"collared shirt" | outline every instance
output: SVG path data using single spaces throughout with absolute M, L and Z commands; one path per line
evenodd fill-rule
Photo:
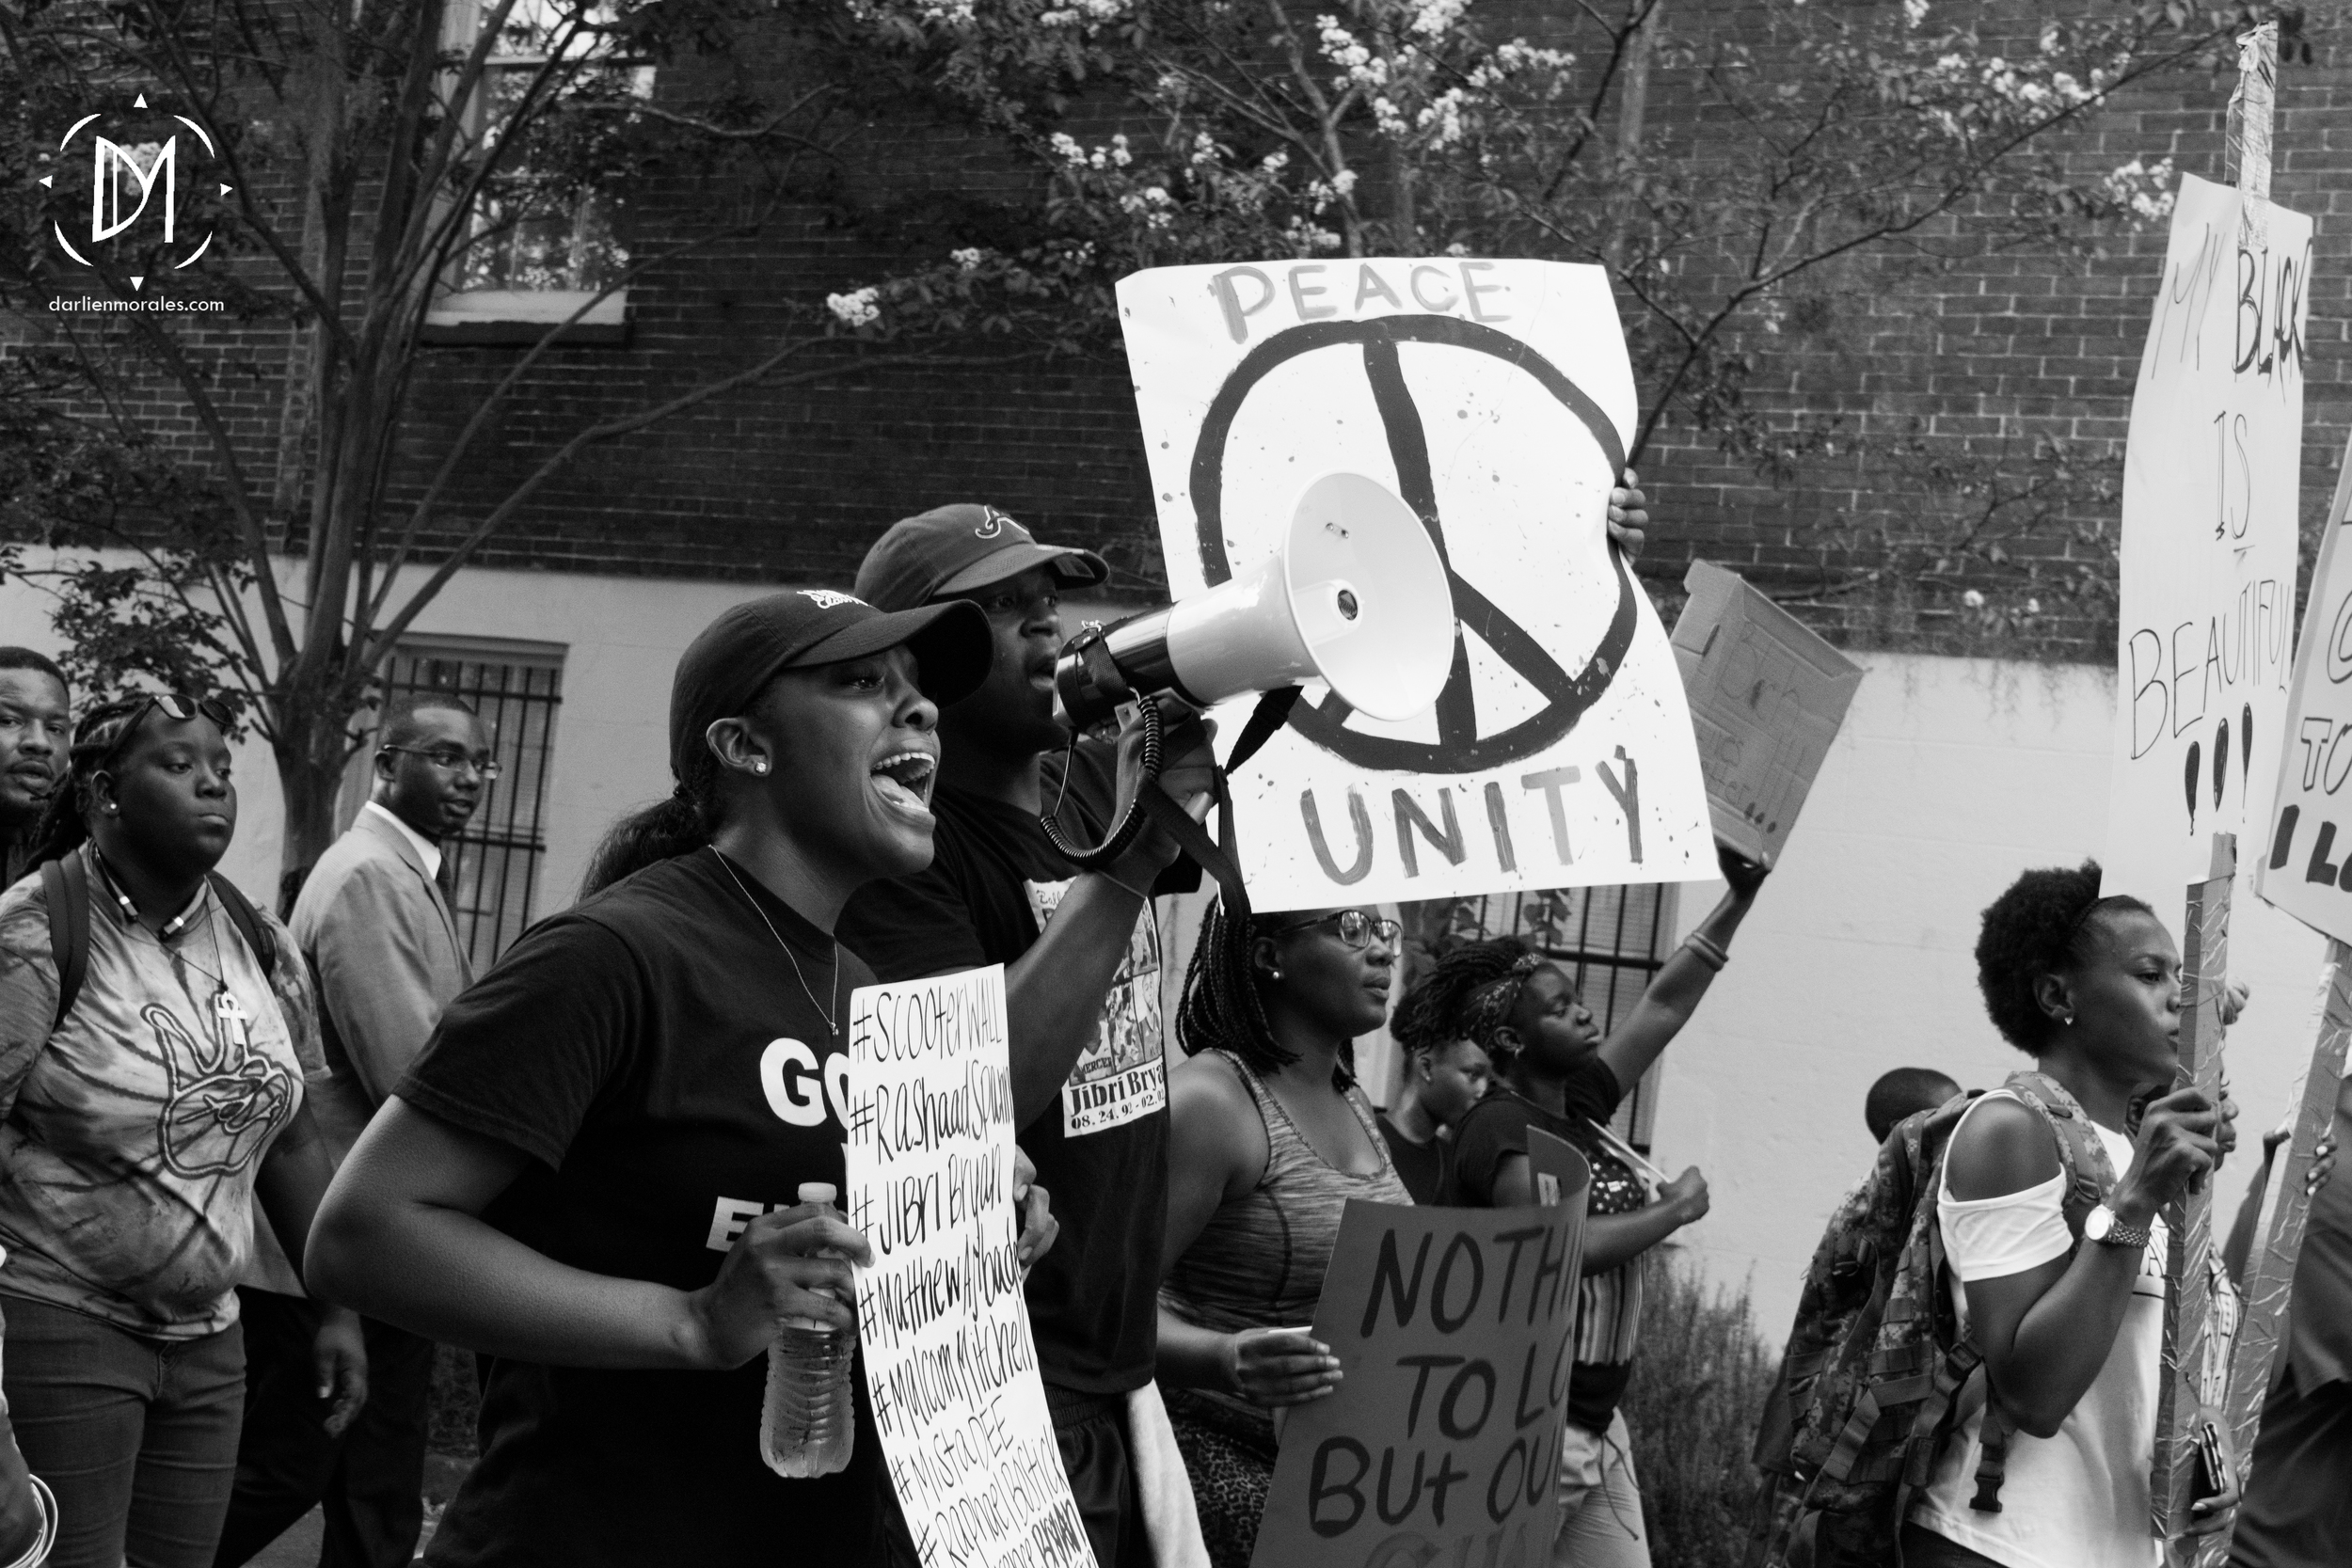
M 438 882 L 443 855 L 438 844 L 422 836 L 394 812 L 375 801 L 370 800 L 362 808 L 364 812 L 374 814 L 389 823 L 419 854 L 422 861 L 428 878 Z
M 282 925 L 262 911 L 262 930 L 278 950 L 268 975 L 206 885 L 182 928 L 163 939 L 122 915 L 85 847 L 91 881 L 88 967 L 72 1013 L 52 1032 L 58 992 L 44 886 L 34 877 L 0 895 L 0 1241 L 9 1255 L 0 1291 L 79 1311 L 147 1337 L 183 1341 L 223 1329 L 236 1320 L 236 1285 L 253 1254 L 253 1178 L 264 1152 L 300 1107 L 306 1077 L 325 1072 L 306 967 Z

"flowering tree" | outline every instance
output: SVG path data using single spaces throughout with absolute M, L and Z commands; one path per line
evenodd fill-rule
M 1136 267 L 1290 256 L 1474 254 L 1584 261 L 1607 268 L 1622 309 L 1641 398 L 1635 462 L 1670 421 L 1702 432 L 1778 480 L 1816 455 L 1855 463 L 1852 437 L 1826 419 L 1782 416 L 1748 394 L 1765 345 L 1819 293 L 1864 285 L 1871 268 L 2025 245 L 2091 246 L 2104 230 L 2158 222 L 2169 214 L 2170 162 L 2085 163 L 2064 136 L 2122 92 L 2169 72 L 2224 67 L 2234 33 L 2275 13 L 2268 5 L 2087 0 L 2052 8 L 1748 0 L 1741 4 L 1609 0 L 1543 9 L 1557 30 L 1533 38 L 1486 23 L 1487 0 L 855 0 L 854 10 L 882 36 L 917 55 L 1037 170 L 1047 193 L 1039 242 L 1006 252 L 975 251 L 868 295 L 862 331 L 885 332 L 897 302 L 995 277 L 1016 291 L 1062 277 L 1105 337 L 1116 329 L 1110 282 Z M 1965 623 L 2001 632 L 2043 594 L 2112 592 L 2106 562 L 2026 584 L 2017 610 L 1989 602 L 1970 579 L 2008 561 L 2004 541 L 2019 530 L 2086 527 L 2074 513 L 2114 493 L 2102 460 L 2058 441 L 1957 454 L 1908 436 L 1873 457 L 1949 502 L 1913 537 L 1865 541 L 1872 566 L 1831 591 L 1870 590 L 1897 573 L 1959 588 Z M 1462 927 L 1460 900 L 1408 909 L 1407 974 Z M 2298 51 L 2300 13 L 2285 13 L 2283 59 Z
M 1463 0 L 852 0 L 852 10 L 881 36 L 922 57 L 954 94 L 1036 166 L 1048 190 L 1041 242 L 900 280 L 869 300 L 884 331 L 894 300 L 918 301 L 960 271 L 1027 290 L 1049 272 L 1073 284 L 1104 333 L 1113 325 L 1108 282 L 1136 266 L 1325 254 L 1486 254 L 1586 261 L 1608 268 L 1623 306 L 1643 401 L 1636 461 L 1668 420 L 1697 427 L 1778 475 L 1831 436 L 1767 418 L 1746 399 L 1758 337 L 1780 327 L 1809 282 L 1863 258 L 1941 256 L 2033 244 L 2087 245 L 2102 227 L 2157 221 L 2169 210 L 2170 162 L 2085 167 L 2059 135 L 2134 85 L 2183 69 L 2217 66 L 2235 31 L 2274 12 L 2268 5 L 2085 0 L 2059 18 L 2038 8 L 1760 1 L 1708 7 L 1678 24 L 1663 0 L 1580 5 L 1549 38 L 1501 37 Z M 2285 15 L 2291 58 L 2301 14 Z

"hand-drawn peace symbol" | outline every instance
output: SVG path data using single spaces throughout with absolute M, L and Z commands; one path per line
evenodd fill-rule
M 1447 566 L 1457 624 L 1452 670 L 1436 705 L 1438 738 L 1435 744 L 1364 734 L 1343 727 L 1351 710 L 1337 695 L 1294 706 L 1288 724 L 1316 744 L 1367 768 L 1464 774 L 1523 759 L 1560 739 L 1606 690 L 1628 653 L 1637 623 L 1636 591 L 1617 551 L 1610 551 L 1620 591 L 1613 618 L 1584 668 L 1573 675 L 1452 566 L 1438 506 L 1425 431 L 1402 372 L 1397 346 L 1401 341 L 1446 344 L 1486 354 L 1533 376 L 1581 422 L 1605 453 L 1613 484 L 1624 467 L 1624 449 L 1613 425 L 1592 399 L 1525 342 L 1484 325 L 1450 317 L 1414 316 L 1304 325 L 1273 335 L 1243 358 L 1213 399 L 1196 444 L 1190 477 L 1202 567 L 1211 587 L 1231 578 L 1222 521 L 1223 463 L 1232 427 L 1249 392 L 1276 367 L 1300 355 L 1338 344 L 1359 343 L 1404 499 L 1421 518 Z M 1493 736 L 1480 735 L 1464 630 L 1475 632 L 1546 701 L 1536 714 Z

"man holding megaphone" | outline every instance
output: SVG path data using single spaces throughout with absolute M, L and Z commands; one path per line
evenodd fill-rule
M 1150 823 L 1102 869 L 1082 870 L 1043 830 L 1041 811 L 1099 839 L 1146 782 L 1140 704 L 1122 721 L 1118 747 L 1071 743 L 1055 707 L 1062 591 L 1103 584 L 1109 567 L 1095 552 L 1041 543 L 996 508 L 957 503 L 897 522 L 870 549 L 855 580 L 856 595 L 884 611 L 968 598 L 986 610 L 996 641 L 993 669 L 981 689 L 943 710 L 933 863 L 923 874 L 863 889 L 844 911 L 837 935 L 884 980 L 909 979 L 1004 962 L 1018 1139 L 1053 1198 L 1060 1240 L 1029 1275 L 1025 1294 L 1062 1459 L 1100 1568 L 1152 1568 L 1154 1532 L 1200 1539 L 1188 1500 L 1152 1487 L 1167 1423 L 1152 1386 L 1167 1192 L 1168 1110 L 1159 994 L 1159 944 L 1147 895 L 1187 886 L 1197 867 L 1163 876 L 1180 856 L 1172 836 Z M 1216 776 L 1210 727 L 1177 699 L 1155 697 L 1164 724 L 1156 785 L 1197 820 L 1206 815 Z M 1646 515 L 1630 469 L 1608 508 L 1610 535 L 1629 558 L 1641 550 Z M 1163 1561 L 1189 1556 L 1162 1538 Z M 1130 1409 L 1154 1431 L 1131 1427 Z
M 981 689 L 942 711 L 934 861 L 925 873 L 862 890 L 842 915 L 838 937 L 889 981 L 1005 963 L 1012 1086 L 1020 1142 L 1055 1202 L 1062 1241 L 1030 1272 L 1025 1290 L 1043 1379 L 1070 1482 L 1101 1568 L 1147 1568 L 1152 1562 L 1127 1418 L 1129 1400 L 1152 1379 L 1168 1125 L 1161 1040 L 1157 935 L 1144 905 L 1178 849 L 1161 831 L 1148 828 L 1106 868 L 1083 873 L 1053 847 L 1039 817 L 1053 803 L 1065 822 L 1083 817 L 1095 839 L 1140 783 L 1139 727 L 1131 718 L 1117 749 L 1089 745 L 1065 754 L 1070 736 L 1053 714 L 1053 673 L 1063 642 L 1057 604 L 1064 589 L 1102 584 L 1109 568 L 1093 551 L 1038 544 L 1022 526 L 993 507 L 961 503 L 898 522 L 869 551 L 855 581 L 857 595 L 882 610 L 968 598 L 986 610 L 995 640 L 994 667 Z M 1215 774 L 1207 724 L 1170 703 L 1157 787 L 1200 816 Z

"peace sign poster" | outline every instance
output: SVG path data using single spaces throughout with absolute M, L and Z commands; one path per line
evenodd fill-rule
M 1153 269 L 1127 277 L 1118 291 L 1171 589 L 1181 600 L 1265 562 L 1310 485 L 1331 473 L 1360 473 L 1391 488 L 1426 527 L 1447 573 L 1456 623 L 1452 669 L 1434 705 L 1406 721 L 1377 721 L 1311 683 L 1287 725 L 1232 781 L 1240 859 L 1254 905 L 1268 911 L 1564 886 L 1687 879 L 1714 875 L 1707 800 L 1677 665 L 1647 595 L 1607 539 L 1606 508 L 1636 415 L 1634 385 L 1605 274 L 1596 266 L 1451 258 L 1299 261 Z M 1247 718 L 1247 702 L 1217 717 L 1229 740 Z

